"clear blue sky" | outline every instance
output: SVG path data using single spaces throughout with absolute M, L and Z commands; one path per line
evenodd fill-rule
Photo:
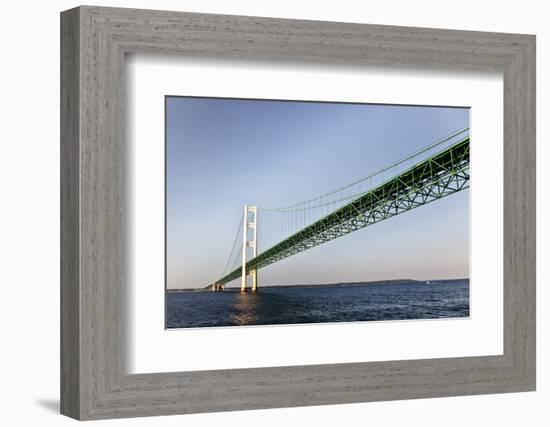
M 167 288 L 188 288 L 203 287 L 220 277 L 233 242 L 245 203 L 262 207 L 278 207 L 311 198 L 335 189 L 399 159 L 469 124 L 469 108 L 455 108 L 326 103 L 284 102 L 203 98 L 168 97 L 166 102 L 167 162 Z M 400 278 L 430 279 L 469 277 L 469 189 L 459 193 L 366 228 L 281 261 L 259 271 L 259 284 L 321 283 Z

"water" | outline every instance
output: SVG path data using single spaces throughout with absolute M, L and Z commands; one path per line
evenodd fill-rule
M 429 283 L 415 282 L 368 284 L 363 285 L 298 288 L 287 287 L 273 288 L 260 288 L 258 293 L 241 293 L 233 289 L 225 292 L 193 292 L 171 293 L 167 294 L 167 328 L 252 325 L 294 324 L 305 323 L 416 319 L 449 318 L 469 317 L 469 279 L 461 280 L 438 281 Z

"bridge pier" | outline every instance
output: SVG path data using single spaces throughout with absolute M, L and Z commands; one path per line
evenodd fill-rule
M 252 292 L 257 292 L 257 272 L 256 268 L 255 268 L 251 270 L 252 282 Z

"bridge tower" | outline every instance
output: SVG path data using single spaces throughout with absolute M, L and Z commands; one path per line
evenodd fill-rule
M 245 205 L 244 209 L 243 226 L 243 237 L 242 260 L 241 292 L 247 292 L 247 273 L 246 269 L 247 255 L 247 250 L 249 247 L 253 249 L 252 258 L 257 257 L 257 207 L 255 206 Z M 252 291 L 257 292 L 257 272 L 255 268 L 249 272 L 252 277 Z M 249 236 L 249 230 L 252 230 L 252 236 Z

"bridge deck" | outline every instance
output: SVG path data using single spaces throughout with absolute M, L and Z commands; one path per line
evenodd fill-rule
M 359 195 L 349 203 L 299 231 L 268 249 L 246 263 L 246 270 L 259 269 L 282 259 L 373 224 L 467 188 L 469 184 L 469 136 L 448 148 L 418 163 L 402 173 L 363 194 Z M 241 276 L 242 265 L 215 282 L 222 285 Z

